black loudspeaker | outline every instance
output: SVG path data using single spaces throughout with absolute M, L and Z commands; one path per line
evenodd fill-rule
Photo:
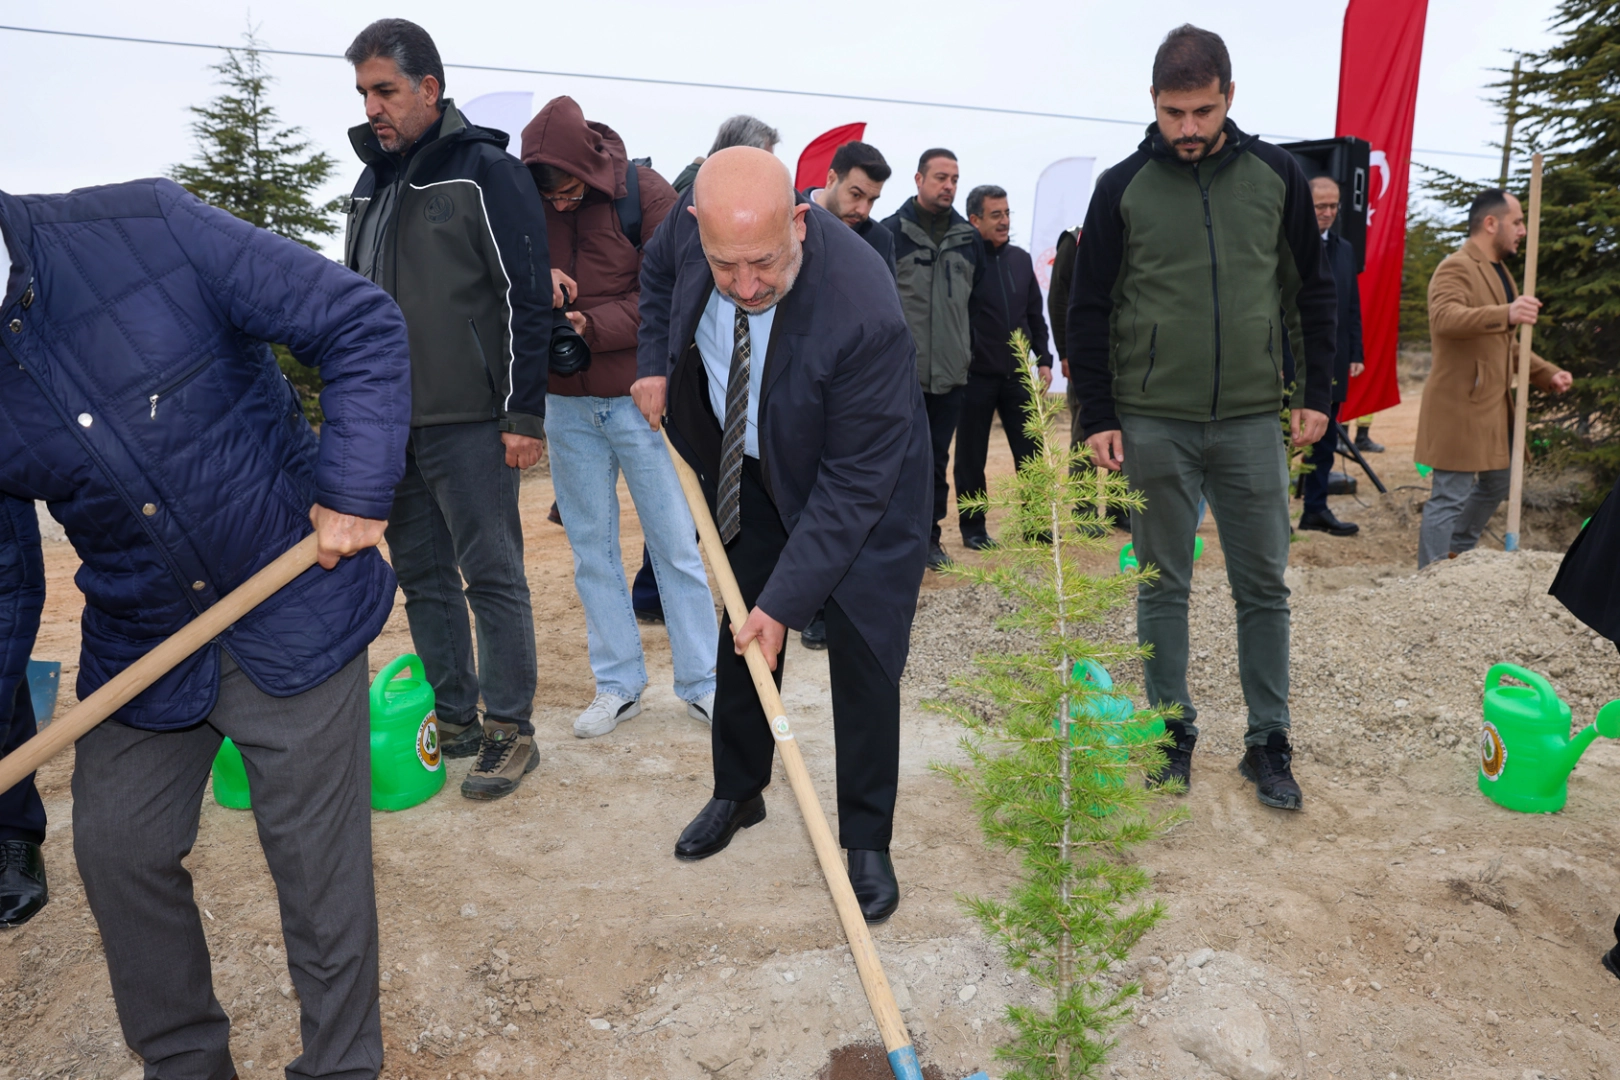
M 1279 144 L 1295 156 L 1308 178 L 1323 175 L 1336 179 L 1341 191 L 1339 216 L 1334 228 L 1352 247 L 1356 272 L 1360 273 L 1365 265 L 1368 218 L 1371 147 L 1367 141 L 1351 136 L 1336 138 Z

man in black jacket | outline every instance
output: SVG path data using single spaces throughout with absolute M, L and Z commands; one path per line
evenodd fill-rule
M 552 315 L 552 288 L 543 204 L 525 168 L 506 151 L 507 134 L 470 125 L 443 94 L 443 65 L 428 33 L 404 19 L 383 19 L 363 29 L 347 52 L 369 121 L 350 130 L 351 143 L 366 166 L 350 200 L 346 263 L 390 292 L 405 315 L 410 337 L 413 417 L 404 478 L 397 490 L 386 538 L 404 596 L 413 640 L 436 694 L 436 713 L 446 757 L 478 756 L 461 789 L 467 798 L 492 799 L 510 793 L 539 760 L 530 720 L 536 680 L 534 634 L 517 497 L 521 470 L 541 460 Z M 478 661 L 475 672 L 468 602 L 477 620 Z M 481 694 L 487 711 L 482 727 L 476 710 Z
M 1317 176 L 1310 181 L 1314 212 L 1322 239 L 1324 257 L 1334 280 L 1337 302 L 1337 341 L 1327 435 L 1313 444 L 1305 459 L 1311 470 L 1303 480 L 1304 507 L 1299 529 L 1324 531 L 1336 536 L 1352 536 L 1360 530 L 1356 524 L 1339 520 L 1328 507 L 1328 483 L 1339 439 L 1334 426 L 1340 405 L 1346 400 L 1349 379 L 1359 376 L 1364 368 L 1360 300 L 1353 252 L 1349 243 L 1331 229 L 1340 209 L 1340 185 L 1330 176 Z
M 877 148 L 864 142 L 852 141 L 838 148 L 831 162 L 825 185 L 805 192 L 815 203 L 851 227 L 881 255 L 892 274 L 896 273 L 893 234 L 870 215 L 893 171 Z
M 1265 805 L 1298 811 L 1303 796 L 1291 773 L 1288 588 L 1284 579 L 1290 542 L 1287 454 L 1277 416 L 1287 407 L 1295 447 L 1313 444 L 1326 432 L 1335 345 L 1335 300 L 1302 169 L 1289 153 L 1240 131 L 1227 115 L 1234 91 L 1229 54 L 1219 35 L 1187 24 L 1169 33 L 1154 58 L 1152 92 L 1157 119 L 1137 151 L 1099 177 L 1079 240 L 1066 331 L 1071 373 L 1077 381 L 1085 432 L 1097 466 L 1126 472 L 1131 487 L 1145 495 L 1146 509 L 1130 514 L 1136 558 L 1158 569 L 1157 579 L 1138 588 L 1138 641 L 1154 649 L 1144 666 L 1144 688 L 1152 705 L 1177 706 L 1166 768 L 1152 779 L 1188 781 L 1197 728 L 1188 686 L 1188 599 L 1200 500 L 1206 497 L 1218 526 L 1235 606 L 1240 681 L 1248 707 L 1247 751 L 1239 767 Z M 1282 375 L 1281 335 L 1289 336 L 1302 363 L 1291 392 Z
M 886 266 L 866 242 L 795 194 L 785 166 L 762 150 L 737 147 L 709 157 L 694 186 L 697 229 L 661 228 L 646 248 L 637 381 L 631 392 L 654 429 L 667 419 L 671 440 L 703 483 L 750 615 L 742 626 L 721 625 L 713 732 L 714 796 L 677 840 L 677 858 L 701 859 L 725 849 L 737 830 L 762 821 L 774 750 L 773 735 L 741 654 L 756 638 L 780 682 L 784 634 L 825 608 L 836 742 L 840 842 L 848 850 L 851 881 L 868 921 L 886 920 L 900 900 L 889 853 L 898 777 L 899 691 L 924 564 L 929 508 L 930 435 L 915 372 L 914 347 Z
M 1010 212 L 1006 190 L 996 185 L 981 185 L 970 191 L 966 203 L 968 219 L 982 237 L 985 273 L 970 302 L 972 353 L 956 436 L 955 488 L 959 499 L 984 494 L 989 437 L 994 416 L 999 415 L 1018 468 L 1035 455 L 1036 447 L 1025 432 L 1028 392 L 1020 368 L 1028 359 L 1015 355 L 1008 339 L 1020 329 L 1029 339 L 1036 361 L 1038 378 L 1043 388 L 1051 384 L 1051 367 L 1041 293 L 1029 252 L 1010 243 Z M 976 551 L 993 546 L 983 514 L 959 511 L 959 525 L 964 545 Z

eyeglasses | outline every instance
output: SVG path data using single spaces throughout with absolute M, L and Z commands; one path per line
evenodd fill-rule
M 1337 213 L 1341 204 L 1337 201 L 1333 202 L 1317 203 L 1313 204 L 1316 211 L 1331 212 Z
M 546 201 L 558 203 L 581 203 L 585 197 L 584 194 L 569 196 L 551 193 L 547 193 L 542 195 Z

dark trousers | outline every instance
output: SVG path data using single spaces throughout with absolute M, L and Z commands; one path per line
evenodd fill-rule
M 970 372 L 967 383 L 962 389 L 962 403 L 956 438 L 955 485 L 958 499 L 984 495 L 986 488 L 985 470 L 994 416 L 999 415 L 1018 468 L 1036 455 L 1036 447 L 1025 432 L 1027 418 L 1025 411 L 1029 398 L 1027 388 L 1019 376 L 990 376 Z M 958 517 L 962 536 L 986 534 L 984 514 L 960 512 Z
M 18 840 L 42 844 L 45 838 L 46 818 L 44 808 L 36 787 L 34 774 L 30 775 L 7 791 L 0 793 L 0 842 Z M 8 755 L 35 734 L 37 728 L 28 681 L 25 673 L 20 679 L 13 695 L 9 723 L 0 724 L 0 758 Z M 6 709 L 0 706 L 0 720 L 6 717 Z
M 1328 508 L 1329 475 L 1332 469 L 1339 440 L 1335 424 L 1341 403 L 1333 402 L 1328 413 L 1328 428 L 1323 437 L 1311 446 L 1305 457 L 1305 462 L 1313 468 L 1303 477 L 1303 492 L 1304 512 L 1308 514 L 1326 512 Z
M 956 387 L 942 394 L 922 394 L 929 423 L 933 456 L 934 490 L 933 522 L 931 532 L 931 543 L 939 544 L 942 532 L 941 525 L 949 509 L 948 463 L 951 443 L 956 434 L 962 404 L 963 387 Z
M 368 668 L 364 651 L 324 683 L 292 698 L 264 695 L 228 658 L 223 658 L 218 700 L 206 722 L 180 731 L 148 732 L 108 720 L 78 740 L 72 781 L 74 850 L 89 904 L 98 925 L 125 1042 L 146 1061 L 146 1075 L 167 1080 L 224 1080 L 236 1072 L 228 1047 L 229 1021 L 213 990 L 209 951 L 189 872 L 183 863 L 196 841 L 201 801 L 222 737 L 230 737 L 243 754 L 259 836 L 279 902 L 289 972 L 300 1002 L 303 1051 L 286 1069 L 288 1080 L 375 1080 L 382 1063 L 378 978 L 378 935 L 372 866 Z
M 829 596 L 825 609 L 837 769 L 837 798 L 840 844 L 847 849 L 887 850 L 890 844 L 898 780 L 900 688 L 889 680 L 869 646 L 839 604 Z M 770 782 L 775 742 L 743 657 L 735 655 L 730 619 L 723 619 L 718 640 L 716 700 L 712 731 L 715 798 L 742 801 L 759 794 Z M 757 459 L 745 458 L 741 491 L 741 530 L 726 550 L 746 604 L 752 608 L 774 569 L 788 538 L 779 514 L 762 485 Z M 780 688 L 787 653 L 779 657 L 775 678 Z
M 480 694 L 490 719 L 519 724 L 521 734 L 533 735 L 531 716 L 537 676 L 532 609 L 523 560 L 523 538 L 518 506 L 520 470 L 508 466 L 496 421 L 414 428 L 409 436 L 404 477 L 398 486 L 386 533 L 391 561 L 404 595 L 412 639 L 436 696 L 438 721 L 460 726 L 476 722 Z M 477 665 L 475 670 L 469 604 L 477 625 Z

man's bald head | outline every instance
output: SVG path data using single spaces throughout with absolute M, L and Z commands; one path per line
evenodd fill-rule
M 731 147 L 711 155 L 700 168 L 693 189 L 694 204 L 691 209 L 698 222 L 701 242 L 718 287 L 728 298 L 751 314 L 759 314 L 778 303 L 791 289 L 802 261 L 802 248 L 808 204 L 798 205 L 790 176 L 784 164 L 771 153 L 752 147 Z

